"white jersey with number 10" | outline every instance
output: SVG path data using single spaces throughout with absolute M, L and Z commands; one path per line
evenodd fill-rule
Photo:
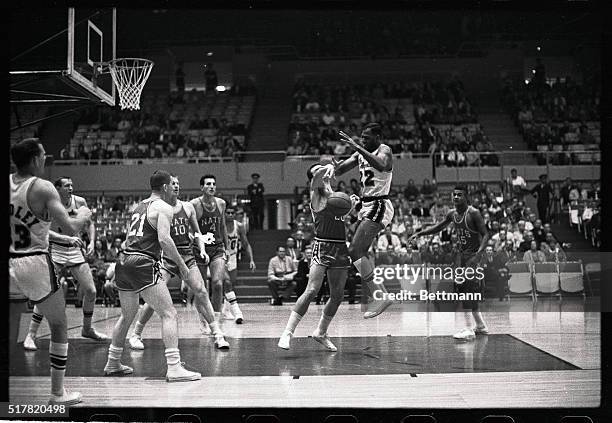
M 358 160 L 361 188 L 361 197 L 374 197 L 388 195 L 391 187 L 392 176 L 392 172 L 382 172 L 375 169 L 360 155 L 358 155 Z M 377 154 L 380 149 L 384 144 L 383 144 L 372 154 Z

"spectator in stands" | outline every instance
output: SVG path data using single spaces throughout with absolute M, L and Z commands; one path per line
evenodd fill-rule
M 310 264 L 312 257 L 312 247 L 307 247 L 304 252 L 299 261 L 297 267 L 297 272 L 295 277 L 296 285 L 296 294 L 299 298 L 307 286 L 309 273 Z
M 529 242 L 530 248 L 524 253 L 523 257 L 523 261 L 527 262 L 531 264 L 545 262 L 546 260 L 546 255 L 540 250 L 538 248 L 537 241 L 533 240 Z
M 302 146 L 300 145 L 299 144 L 297 139 L 293 139 L 292 144 L 288 147 L 287 151 L 287 155 L 289 156 L 294 155 L 302 155 Z
M 527 188 L 526 183 L 523 177 L 519 176 L 516 167 L 511 170 L 511 177 L 509 182 L 512 190 L 513 195 L 520 200 L 522 200 L 524 192 Z
M 297 272 L 297 269 L 294 263 L 290 258 L 286 256 L 286 251 L 284 246 L 279 246 L 277 249 L 277 255 L 271 258 L 268 267 L 268 285 L 273 298 L 271 305 L 282 305 L 283 298 L 290 299 L 292 294 L 295 289 L 296 285 L 294 278 Z M 282 291 L 279 296 L 280 289 Z
M 542 225 L 542 220 L 538 219 L 534 222 L 533 227 L 534 228 L 530 231 L 534 234 L 534 238 L 538 243 L 544 242 L 546 237 L 546 233 Z
M 216 71 L 213 68 L 213 63 L 208 63 L 205 67 L 204 78 L 205 76 L 205 86 L 207 94 L 211 93 L 216 93 L 216 88 L 218 85 L 218 79 Z
M 124 158 L 123 152 L 120 145 L 115 145 L 113 150 L 109 152 L 107 149 L 107 156 L 104 158 L 111 159 L 119 159 L 119 160 Z
M 480 260 L 479 265 L 483 270 L 484 276 L 483 280 L 485 287 L 494 287 L 499 298 L 503 297 L 505 293 L 505 289 L 500 289 L 499 285 L 500 269 L 506 265 L 499 258 L 503 259 L 503 256 L 496 255 L 492 246 L 488 244 L 485 248 L 484 254 Z
M 350 186 L 352 193 L 358 195 L 359 197 L 361 190 L 361 188 L 358 181 L 356 179 L 352 178 L 350 181 Z
M 381 264 L 393 264 L 397 261 L 399 252 L 401 248 L 401 243 L 399 237 L 391 232 L 391 225 L 387 225 L 383 233 L 378 237 L 376 253 L 377 251 L 377 261 Z
M 425 178 L 423 181 L 423 184 L 421 188 L 420 193 L 427 198 L 431 198 L 435 192 L 435 187 L 430 183 L 429 179 Z
M 397 262 L 402 265 L 405 264 L 422 264 L 424 261 L 423 257 L 427 255 L 428 249 L 426 244 L 423 245 L 423 254 L 420 252 L 418 247 L 415 243 L 406 247 L 403 246 L 399 249 Z
M 548 222 L 549 218 L 550 209 L 552 205 L 552 201 L 554 196 L 554 192 L 546 174 L 543 174 L 539 176 L 540 183 L 529 191 L 537 198 L 537 203 L 538 213 L 540 220 L 545 223 Z
M 313 224 L 313 218 L 309 202 L 307 202 L 303 204 L 302 211 L 297 214 L 294 221 L 298 222 L 302 220 L 303 218 L 304 223 L 308 225 Z
M 409 179 L 407 185 L 404 190 L 404 197 L 408 200 L 416 199 L 417 198 L 419 194 L 419 190 L 417 186 L 415 184 L 413 179 Z
M 286 241 L 286 255 L 293 260 L 296 265 L 296 268 L 298 262 L 302 257 L 302 253 L 296 246 L 296 241 L 293 237 L 288 237 Z
M 419 197 L 416 201 L 416 205 L 415 206 L 411 211 L 412 216 L 419 217 L 429 217 L 430 215 L 430 210 L 426 207 L 424 206 L 423 202 Z
M 149 145 L 146 155 L 148 158 L 153 159 L 162 158 L 162 153 L 160 149 L 155 145 L 152 141 Z
M 59 158 L 62 160 L 68 160 L 73 158 L 71 152 L 71 148 L 70 144 L 66 144 L 65 147 L 60 150 L 59 154 Z
M 518 246 L 517 251 L 521 253 L 528 251 L 531 247 L 531 245 L 532 241 L 537 243 L 536 244 L 536 249 L 538 248 L 537 241 L 534 240 L 533 233 L 529 231 L 525 231 L 524 238 L 524 239 Z
M 247 193 L 250 204 L 251 212 L 250 219 L 253 229 L 263 229 L 264 205 L 264 186 L 259 180 L 260 176 L 257 172 L 251 175 L 252 179 L 252 183 L 247 186 Z
M 76 159 L 81 160 L 89 160 L 89 156 L 85 150 L 84 146 L 83 144 L 79 144 L 77 148 Z
M 120 237 L 115 237 L 112 245 L 105 253 L 105 261 L 108 262 L 116 262 L 119 256 L 122 251 L 122 241 Z
M 432 242 L 430 252 L 423 257 L 423 261 L 430 264 L 450 264 L 453 260 L 446 254 L 444 252 L 441 248 L 439 242 Z

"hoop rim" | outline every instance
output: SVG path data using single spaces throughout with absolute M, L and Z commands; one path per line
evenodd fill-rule
M 144 67 L 148 65 L 154 65 L 154 62 L 152 60 L 143 58 L 127 57 L 121 57 L 123 58 L 118 58 L 108 61 L 94 62 L 94 72 L 101 73 L 110 73 L 111 67 L 117 67 L 117 62 L 124 60 L 130 60 L 136 62 L 136 67 Z

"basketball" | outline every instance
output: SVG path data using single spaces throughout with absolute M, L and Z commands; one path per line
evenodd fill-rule
M 350 198 L 346 193 L 340 192 L 333 192 L 327 201 L 327 208 L 336 216 L 343 216 L 349 212 L 352 206 Z

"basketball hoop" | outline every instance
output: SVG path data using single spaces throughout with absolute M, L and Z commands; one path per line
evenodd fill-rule
M 118 90 L 119 98 L 119 104 L 122 110 L 140 110 L 140 99 L 143 88 L 150 74 L 152 68 L 154 64 L 151 60 L 139 58 L 121 58 L 107 62 L 108 70 L 111 74 L 114 83 Z

